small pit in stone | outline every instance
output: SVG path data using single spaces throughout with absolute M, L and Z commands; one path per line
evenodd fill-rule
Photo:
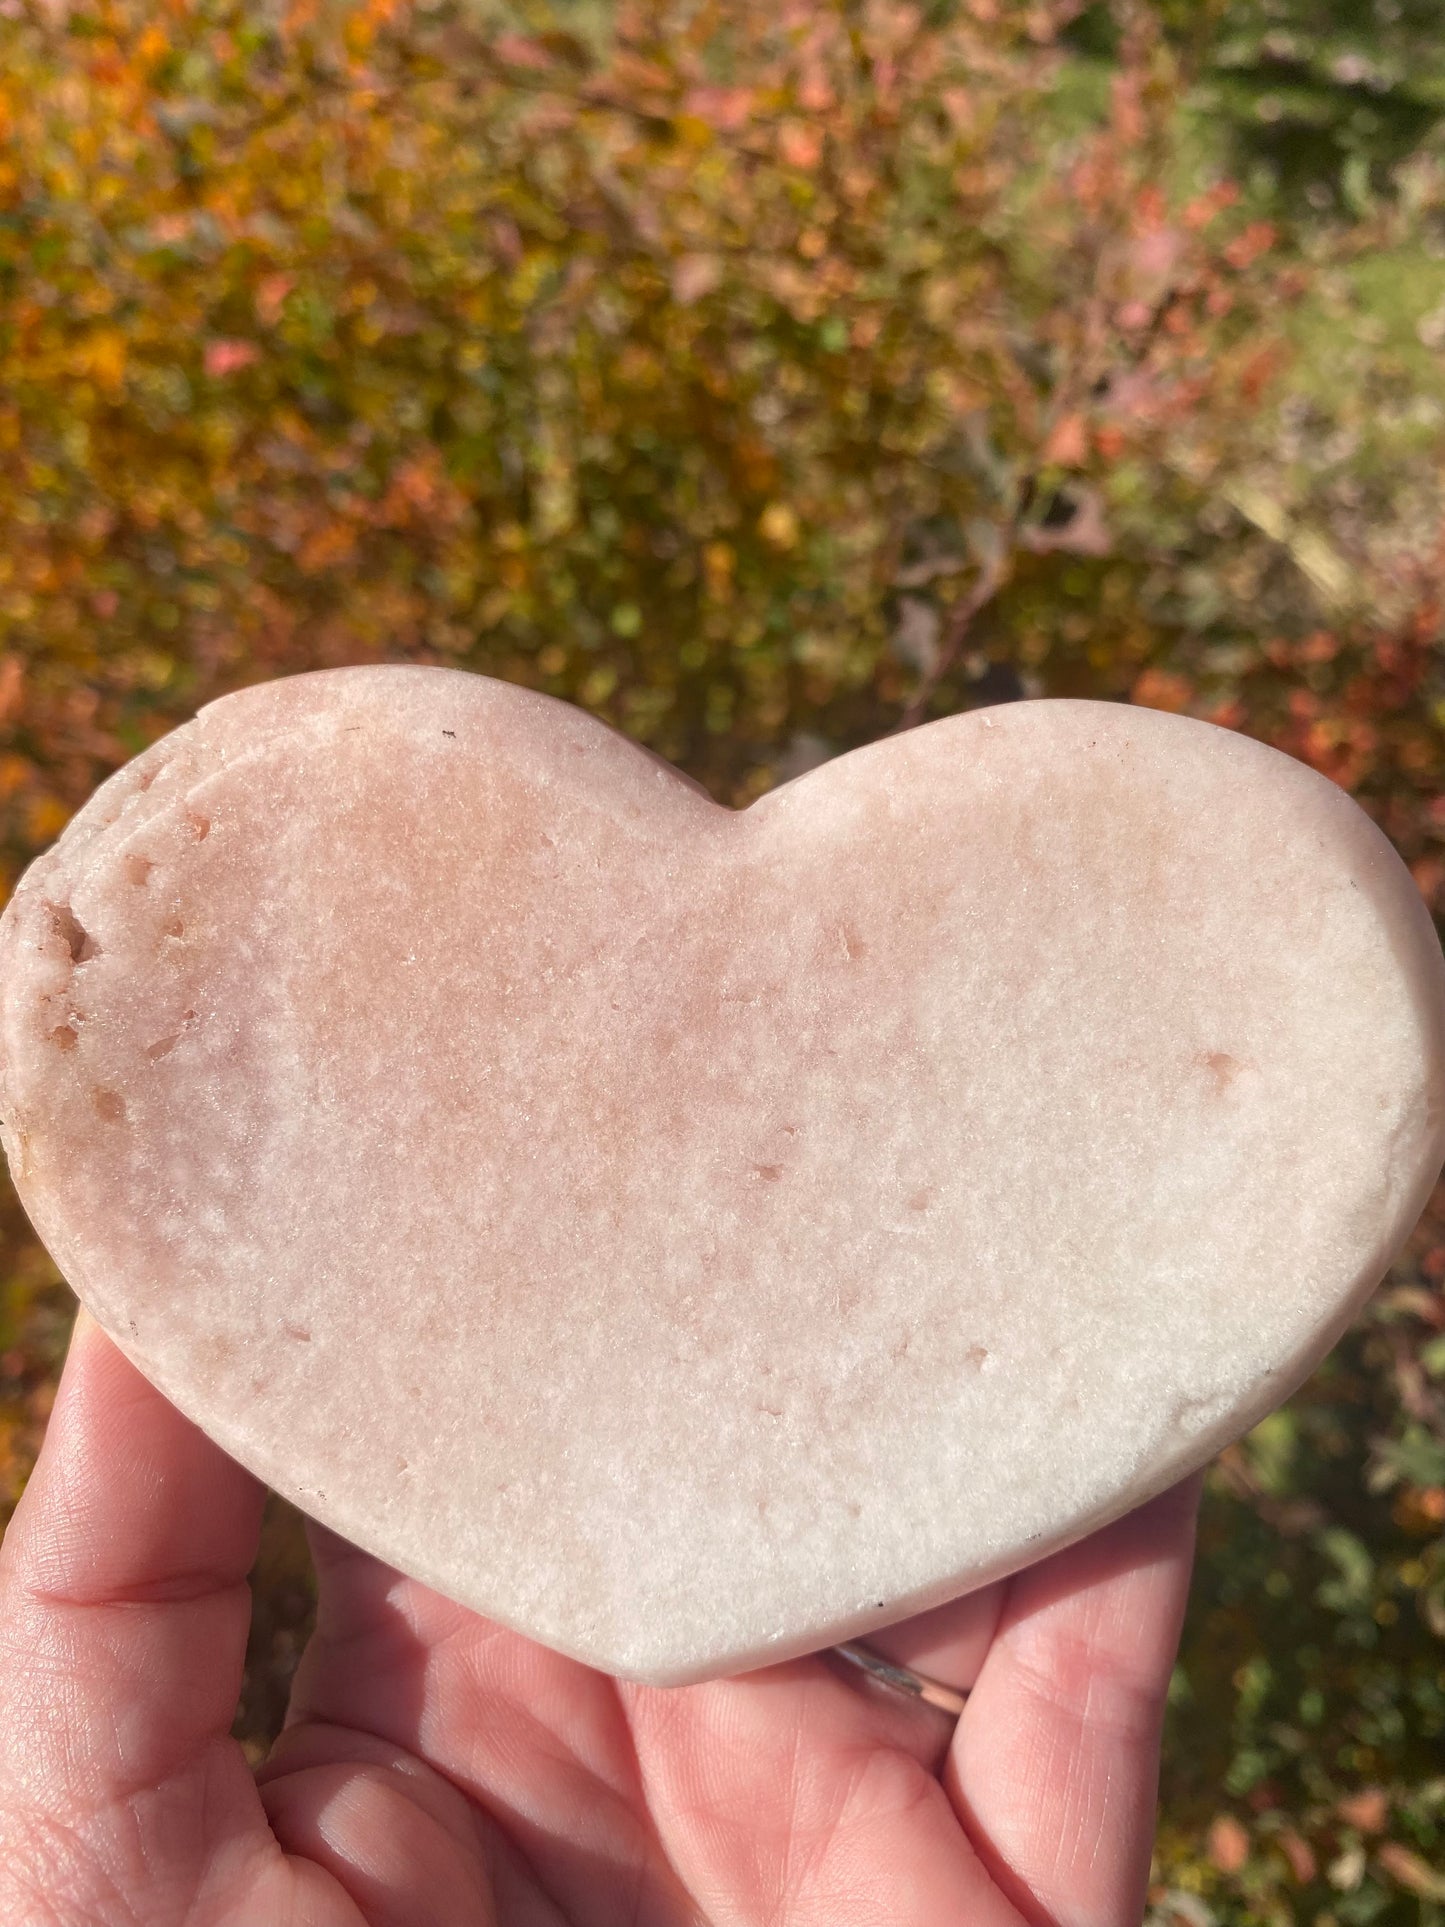
M 205 840 L 211 829 L 211 820 L 206 816 L 196 811 L 188 811 L 185 819 L 187 827 L 195 840 L 199 842 Z
M 123 868 L 128 882 L 135 887 L 144 887 L 155 867 L 154 861 L 141 855 L 131 854 L 123 858 Z
M 839 928 L 839 936 L 844 960 L 850 962 L 862 960 L 868 953 L 868 945 L 860 937 L 855 927 L 844 922 Z
M 188 1009 L 182 1016 L 180 1028 L 145 1047 L 143 1055 L 150 1061 L 157 1061 L 173 1050 L 196 1019 L 196 1012 Z
M 119 1093 L 108 1089 L 98 1088 L 92 1092 L 92 1102 L 97 1115 L 105 1122 L 122 1122 L 126 1115 L 125 1104 Z
M 76 1048 L 79 1040 L 77 1031 L 71 1025 L 65 1024 L 56 1027 L 48 1033 L 49 1041 L 62 1051 L 68 1052 Z
M 82 964 L 100 954 L 100 949 L 68 905 L 46 902 L 45 909 L 50 920 L 52 933 L 64 943 L 74 964 Z
M 976 1370 L 981 1370 L 989 1356 L 987 1349 L 978 1345 L 969 1348 L 965 1353 L 965 1361 Z
M 1223 1094 L 1237 1079 L 1243 1067 L 1238 1059 L 1225 1051 L 1215 1051 L 1199 1052 L 1195 1062 L 1212 1076 L 1216 1093 Z

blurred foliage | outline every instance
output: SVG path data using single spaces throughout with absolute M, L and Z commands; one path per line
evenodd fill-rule
M 1445 27 L 1423 0 L 1036 0 L 651 0 L 649 5 L 438 0 L 0 0 L 0 856 L 6 887 L 107 773 L 213 696 L 256 679 L 344 661 L 421 660 L 496 674 L 577 701 L 690 770 L 731 805 L 901 723 L 1028 694 L 1088 695 L 1190 712 L 1270 740 L 1350 788 L 1396 841 L 1433 908 L 1445 910 L 1445 136 Z M 1210 1479 L 1195 1598 L 1174 1688 L 1153 1910 L 1159 1927 L 1445 1923 L 1445 1205 L 1434 1206 L 1372 1309 L 1296 1400 L 1223 1456 Z M 13 1500 L 38 1448 L 69 1317 L 69 1299 L 8 1193 L 0 1204 L 0 1484 Z M 311 1603 L 295 1515 L 269 1514 L 240 1734 L 258 1758 L 277 1723 Z
M 1445 120 L 1445 52 L 1436 0 L 1161 0 L 1155 11 L 1196 82 L 1188 110 L 1207 117 L 1230 149 L 1234 167 L 1252 187 L 1305 215 L 1323 210 L 1365 212 L 1373 194 L 1390 192 L 1392 172 Z M 1120 10 L 1103 3 L 1086 7 L 1066 31 L 1069 44 L 1087 58 L 1110 64 L 1117 56 Z

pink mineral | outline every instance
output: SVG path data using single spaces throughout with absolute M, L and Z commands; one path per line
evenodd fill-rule
M 580 711 L 459 671 L 388 667 L 308 675 L 228 696 L 112 778 L 24 878 L 0 924 L 4 1141 L 26 1209 L 75 1290 L 142 1371 L 235 1456 L 332 1528 L 483 1613 L 618 1674 L 675 1683 L 795 1655 L 942 1601 L 1065 1543 L 1180 1477 L 1286 1397 L 1341 1333 L 1409 1233 L 1441 1162 L 1445 965 L 1411 878 L 1364 813 L 1328 781 L 1258 743 L 1191 720 L 1108 705 L 1040 701 L 950 719 L 839 758 L 736 814 Z

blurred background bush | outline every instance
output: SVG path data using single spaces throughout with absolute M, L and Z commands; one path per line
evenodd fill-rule
M 452 664 L 578 701 L 744 806 L 774 784 L 905 722 L 1031 695 L 1084 695 L 1187 712 L 1271 741 L 1345 785 L 1390 834 L 1435 910 L 1445 902 L 1445 25 L 1436 0 L 646 0 L 351 0 L 0 0 L 0 858 L 7 887 L 106 774 L 218 693 L 272 675 L 372 659 Z M 1367 1314 L 1298 1398 L 1224 1455 L 1210 1476 L 1193 1608 L 1174 1684 L 1153 1905 L 1158 1927 L 1445 1923 L 1445 1207 L 1434 1207 Z M 41 1437 L 73 1304 L 7 1191 L 0 1209 L 0 1497 L 17 1497 Z M 278 1722 L 311 1604 L 297 1521 L 273 1503 L 256 1580 L 257 1624 L 238 1732 L 257 1759 Z

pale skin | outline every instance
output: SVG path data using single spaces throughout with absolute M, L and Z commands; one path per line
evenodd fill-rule
M 1125 1927 L 1142 1919 L 1154 1820 L 1162 1710 L 1189 1583 L 1198 1478 L 1011 1579 L 872 1637 L 875 1649 L 972 1692 L 960 1721 L 887 1691 L 818 1656 L 692 1688 L 657 1689 L 617 1682 L 462 1609 L 319 1529 L 312 1534 L 320 1582 L 319 1627 L 300 1664 L 284 1734 L 257 1774 L 229 1735 L 242 1672 L 263 1488 L 168 1405 L 82 1313 L 40 1460 L 0 1552 L 0 1918 L 11 1927 L 816 1927 Z

